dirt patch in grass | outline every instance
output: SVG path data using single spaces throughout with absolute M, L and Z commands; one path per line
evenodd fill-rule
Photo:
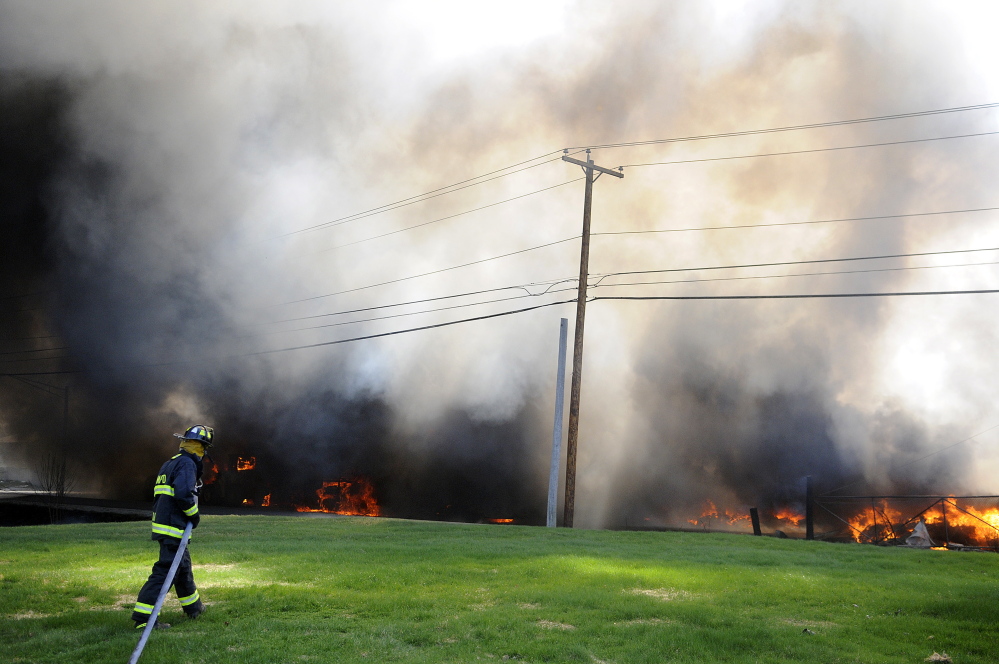
M 635 619 L 627 621 L 617 622 L 611 623 L 616 626 L 624 626 L 651 625 L 669 624 L 674 621 L 657 618 L 650 618 L 648 619 Z
M 693 596 L 689 592 L 670 588 L 644 589 L 640 588 L 636 588 L 624 591 L 633 594 L 647 596 L 663 601 L 672 601 L 680 599 L 688 599 Z
M 785 624 L 791 625 L 796 627 L 811 628 L 821 627 L 824 628 L 834 627 L 838 626 L 837 623 L 826 621 L 815 621 L 792 619 L 787 619 L 782 621 Z
M 554 629 L 566 631 L 577 629 L 574 625 L 545 620 L 540 620 L 535 623 L 540 627 L 546 629 Z
M 15 620 L 34 619 L 39 619 L 52 617 L 57 614 L 45 613 L 38 613 L 31 610 L 9 615 L 8 617 Z

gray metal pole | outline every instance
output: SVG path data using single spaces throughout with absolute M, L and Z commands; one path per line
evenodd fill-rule
M 188 522 L 175 556 L 149 619 L 137 645 L 130 659 L 128 664 L 136 664 L 141 655 L 167 595 L 172 585 L 176 573 L 190 537 L 193 526 L 192 522 Z
M 548 498 L 546 527 L 557 527 L 557 520 L 556 513 L 557 509 L 562 430 L 564 411 L 564 393 L 568 319 L 561 318 L 557 369 L 553 435 Z

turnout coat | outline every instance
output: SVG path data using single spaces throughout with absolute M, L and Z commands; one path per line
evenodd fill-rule
M 198 484 L 203 472 L 202 460 L 196 455 L 185 450 L 181 451 L 164 463 L 159 472 L 154 487 L 154 498 L 152 524 L 152 540 L 161 540 L 169 538 L 181 539 L 188 521 L 192 521 L 195 529 L 200 521 L 196 496 Z

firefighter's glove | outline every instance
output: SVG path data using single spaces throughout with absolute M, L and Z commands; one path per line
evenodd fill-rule
M 200 522 L 200 515 L 201 514 L 197 513 L 195 514 L 189 518 L 191 523 L 192 523 L 192 529 L 197 528 Z

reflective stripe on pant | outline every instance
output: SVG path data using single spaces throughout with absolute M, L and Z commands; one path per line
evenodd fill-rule
M 151 574 L 139 593 L 137 603 L 131 616 L 137 622 L 147 621 L 179 547 L 179 541 L 171 538 L 159 540 L 160 548 L 159 559 L 154 563 Z M 174 588 L 181 602 L 183 609 L 188 613 L 196 612 L 202 607 L 193 576 L 191 560 L 188 547 L 184 552 L 173 583 Z

